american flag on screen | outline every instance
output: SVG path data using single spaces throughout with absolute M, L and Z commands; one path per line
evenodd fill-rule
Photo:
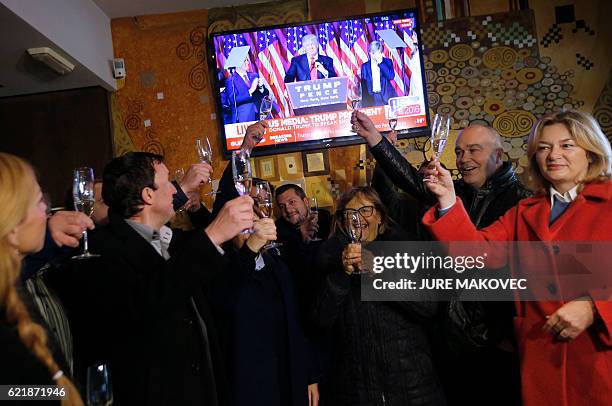
M 290 104 L 285 95 L 284 77 L 293 57 L 302 53 L 302 37 L 307 34 L 316 34 L 319 40 L 319 52 L 332 58 L 337 75 L 349 77 L 349 86 L 355 86 L 359 83 L 361 65 L 369 60 L 368 45 L 373 40 L 382 40 L 375 32 L 384 29 L 393 29 L 407 43 L 413 31 L 409 28 L 400 28 L 393 25 L 392 19 L 374 18 L 346 20 L 338 22 L 259 31 L 250 33 L 232 34 L 215 37 L 215 47 L 217 51 L 217 68 L 228 78 L 229 72 L 223 70 L 225 61 L 233 47 L 249 45 L 251 49 L 249 57 L 253 66 L 269 85 L 277 104 L 273 114 L 275 118 L 291 116 Z M 407 66 L 411 53 L 410 48 L 394 49 L 384 46 L 384 55 L 392 60 L 396 76 L 392 82 L 399 96 L 408 94 L 408 84 L 411 73 Z

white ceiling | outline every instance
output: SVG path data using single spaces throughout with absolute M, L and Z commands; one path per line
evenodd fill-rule
M 108 89 L 108 84 L 82 64 L 78 59 L 63 50 L 63 44 L 52 41 L 5 6 L 5 0 L 0 0 L 0 97 L 61 90 L 89 86 L 102 86 Z M 79 1 L 92 1 L 110 19 L 114 18 L 178 12 L 200 9 L 206 9 L 266 2 L 271 0 L 75 0 Z M 51 47 L 64 56 L 77 66 L 73 72 L 64 76 L 57 75 L 44 66 L 32 60 L 25 52 L 28 47 Z M 70 0 L 65 0 L 62 4 L 70 4 Z M 15 2 L 11 0 L 7 2 L 11 4 Z M 27 0 L 33 2 L 39 0 Z
M 177 12 L 201 9 L 207 9 L 221 7 L 235 6 L 245 4 L 262 3 L 271 0 L 93 0 L 98 6 L 108 17 L 113 18 Z
M 61 90 L 89 86 L 104 86 L 104 82 L 100 78 L 63 50 L 60 44 L 56 44 L 49 39 L 1 4 L 0 5 L 0 97 Z M 75 70 L 70 74 L 63 76 L 59 75 L 40 63 L 34 60 L 26 53 L 26 49 L 32 47 L 51 47 L 75 65 Z

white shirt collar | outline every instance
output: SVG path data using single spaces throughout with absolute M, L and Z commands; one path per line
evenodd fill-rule
M 555 196 L 557 196 L 557 199 L 563 202 L 568 203 L 573 202 L 576 198 L 578 193 L 577 190 L 579 185 L 576 185 L 571 189 L 563 194 L 559 192 L 551 185 L 549 190 L 550 198 L 550 203 L 552 207 Z

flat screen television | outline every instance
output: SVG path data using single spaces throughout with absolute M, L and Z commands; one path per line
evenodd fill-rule
M 428 132 L 429 122 L 417 9 L 404 10 L 327 20 L 211 34 L 209 47 L 217 100 L 217 114 L 225 156 L 240 147 L 246 128 L 260 119 L 266 119 L 270 127 L 253 155 L 270 154 L 356 144 L 364 141 L 352 131 L 350 119 L 354 107 L 367 114 L 381 131 L 389 131 L 392 124 L 402 137 L 418 136 Z

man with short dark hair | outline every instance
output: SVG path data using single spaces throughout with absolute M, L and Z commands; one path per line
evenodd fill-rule
M 142 405 L 221 405 L 229 402 L 217 339 L 204 288 L 214 278 L 223 271 L 226 264 L 220 245 L 244 229 L 252 226 L 252 198 L 245 196 L 229 201 L 207 228 L 184 233 L 164 226 L 174 214 L 173 198 L 176 188 L 168 179 L 168 171 L 160 155 L 134 151 L 112 160 L 104 170 L 102 197 L 109 208 L 109 224 L 91 233 L 90 251 L 101 256 L 84 261 L 75 261 L 57 274 L 56 285 L 66 305 L 73 332 L 77 373 L 83 380 L 87 367 L 97 362 L 110 364 L 116 405 Z
M 310 202 L 302 188 L 294 184 L 287 184 L 277 187 L 275 195 L 276 202 L 280 210 L 281 216 L 276 222 L 278 242 L 283 244 L 280 249 L 283 260 L 287 263 L 295 281 L 300 317 L 303 326 L 307 333 L 312 333 L 310 325 L 310 312 L 312 303 L 317 293 L 323 277 L 314 267 L 314 261 L 322 242 L 329 237 L 331 222 L 331 214 L 326 210 L 320 208 L 317 214 L 310 213 Z M 314 236 L 321 240 L 313 241 Z

